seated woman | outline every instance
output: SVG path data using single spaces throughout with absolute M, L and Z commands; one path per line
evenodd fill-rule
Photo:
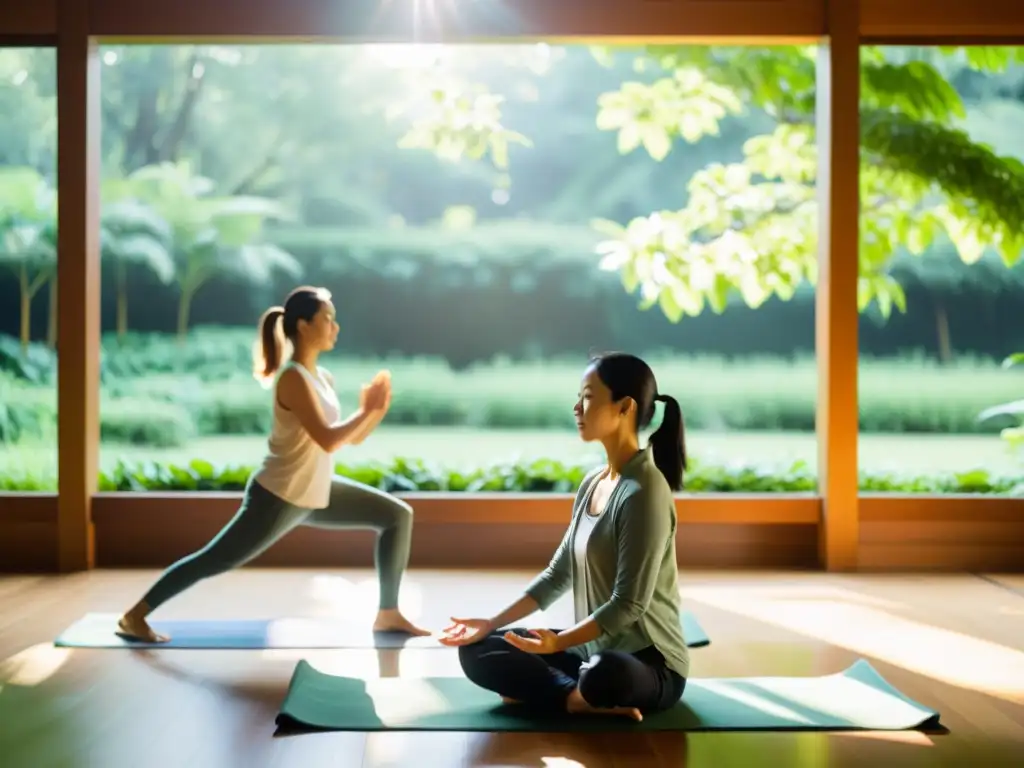
M 491 619 L 454 619 L 441 638 L 442 644 L 459 647 L 460 662 L 468 679 L 499 694 L 505 701 L 554 712 L 617 714 L 640 720 L 644 714 L 672 708 L 682 696 L 689 671 L 689 655 L 681 627 L 675 540 L 676 518 L 673 491 L 681 489 L 686 463 L 683 420 L 679 405 L 673 398 L 658 394 L 654 373 L 642 359 L 626 354 L 608 354 L 592 360 L 583 377 L 574 415 L 583 441 L 601 441 L 607 452 L 607 465 L 589 472 L 576 494 L 572 520 L 547 569 L 532 582 L 519 600 Z M 503 627 L 549 606 L 570 587 L 575 601 L 575 626 L 560 631 L 549 629 L 498 631 Z M 646 448 L 640 449 L 638 433 L 653 421 L 656 401 L 665 403 L 663 420 Z

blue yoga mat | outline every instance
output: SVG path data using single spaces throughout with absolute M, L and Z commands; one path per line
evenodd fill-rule
M 155 644 L 126 640 L 116 634 L 119 614 L 90 613 L 66 629 L 54 642 L 59 647 L 98 648 L 111 649 L 130 648 L 221 649 L 329 649 L 408 648 L 445 649 L 433 637 L 412 637 L 399 633 L 373 632 L 367 625 L 337 622 L 324 619 L 292 618 L 241 620 L 155 620 L 150 623 L 156 632 L 170 636 L 169 643 Z M 703 647 L 711 642 L 693 614 L 684 611 L 680 621 L 689 647 Z

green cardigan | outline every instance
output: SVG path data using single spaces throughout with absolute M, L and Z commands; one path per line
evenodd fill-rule
M 668 666 L 685 678 L 689 673 L 689 654 L 681 628 L 675 536 L 677 522 L 673 492 L 656 465 L 650 448 L 642 449 L 625 465 L 603 513 L 596 519 L 587 547 L 586 597 L 591 616 L 603 630 L 600 638 L 572 651 L 589 656 L 602 650 L 617 650 L 631 653 L 653 644 L 665 658 Z M 548 567 L 525 590 L 544 610 L 571 587 L 579 585 L 573 553 L 573 539 L 580 516 L 588 513 L 591 488 L 604 467 L 589 472 L 577 492 L 571 522 Z

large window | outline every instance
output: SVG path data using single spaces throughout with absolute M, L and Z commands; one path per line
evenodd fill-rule
M 960 49 L 886 47 L 863 49 L 864 164 L 862 168 L 862 298 L 872 300 L 864 307 L 860 329 L 860 465 L 869 489 L 914 492 L 1007 492 L 1017 484 L 1022 464 L 1014 441 L 1019 425 L 1020 372 L 1006 363 L 1024 348 L 1024 330 L 1018 321 L 1024 302 L 1024 268 L 1020 265 L 1024 176 L 1024 71 L 1022 49 L 981 47 Z
M 54 491 L 57 477 L 56 392 L 57 353 L 56 250 L 56 140 L 55 53 L 52 48 L 0 48 L 0 257 L 0 491 Z
M 570 468 L 600 459 L 601 447 L 579 442 L 571 410 L 589 353 L 611 349 L 635 352 L 652 362 L 661 390 L 678 397 L 688 422 L 692 490 L 813 490 L 815 454 L 814 291 L 807 279 L 816 254 L 813 130 L 814 49 L 677 47 L 604 49 L 539 45 L 473 46 L 376 46 L 120 46 L 103 48 L 103 357 L 101 465 L 113 488 L 131 489 L 237 487 L 264 453 L 271 415 L 271 397 L 251 376 L 251 349 L 260 313 L 301 283 L 332 290 L 342 328 L 336 352 L 327 359 L 346 411 L 354 409 L 359 385 L 384 366 L 393 371 L 395 394 L 390 415 L 371 439 L 336 456 L 347 472 L 382 466 L 427 489 L 464 484 L 466 472 L 491 471 L 510 480 L 482 487 L 557 489 L 578 476 Z

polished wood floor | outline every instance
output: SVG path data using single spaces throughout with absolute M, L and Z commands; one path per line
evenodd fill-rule
M 329 733 L 275 738 L 273 721 L 297 659 L 304 658 L 325 669 L 352 675 L 443 675 L 458 671 L 450 651 L 180 651 L 68 650 L 53 648 L 52 638 L 87 611 L 117 611 L 134 601 L 152 578 L 152 572 L 103 571 L 67 577 L 0 577 L 0 752 L 4 768 L 94 767 L 99 768 L 257 768 L 261 766 L 337 767 L 532 766 L 547 768 L 674 766 L 717 768 L 775 766 L 1024 766 L 1024 576 L 838 576 L 823 574 L 685 573 L 681 581 L 682 596 L 713 638 L 712 646 L 693 652 L 693 672 L 700 676 L 811 675 L 836 672 L 863 656 L 905 694 L 940 710 L 949 734 L 895 733 L 727 733 L 593 734 Z M 253 618 L 345 615 L 369 620 L 377 594 L 372 572 L 245 570 L 208 581 L 168 604 L 160 615 L 181 618 Z M 410 572 L 403 589 L 403 605 L 412 615 L 435 627 L 452 614 L 486 613 L 516 595 L 532 573 Z M 546 619 L 563 624 L 570 607 L 562 601 Z

